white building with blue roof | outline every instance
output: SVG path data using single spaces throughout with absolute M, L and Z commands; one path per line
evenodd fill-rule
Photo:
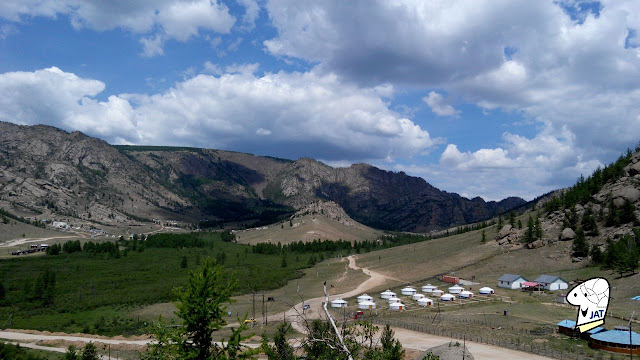
M 543 285 L 544 289 L 551 291 L 566 289 L 568 289 L 568 282 L 558 276 L 552 275 L 541 275 L 533 281 L 537 283 Z
M 498 280 L 498 286 L 503 288 L 514 289 L 520 289 L 522 283 L 527 281 L 526 278 L 525 278 L 520 275 L 508 274 L 503 274 Z

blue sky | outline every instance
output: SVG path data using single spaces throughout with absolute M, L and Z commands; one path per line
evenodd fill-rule
M 529 199 L 553 189 L 570 185 L 577 178 L 612 160 L 640 140 L 640 42 L 635 35 L 640 23 L 640 5 L 635 1 L 432 1 L 404 0 L 394 3 L 373 1 L 233 0 L 83 1 L 75 0 L 4 0 L 0 7 L 0 120 L 23 124 L 49 124 L 69 131 L 78 130 L 116 144 L 183 145 L 227 149 L 289 158 L 312 157 L 338 167 L 361 162 L 422 177 L 438 188 L 468 196 L 494 200 L 514 195 Z

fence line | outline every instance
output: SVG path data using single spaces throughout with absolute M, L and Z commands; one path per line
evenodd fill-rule
M 405 329 L 427 333 L 452 339 L 461 340 L 465 339 L 467 341 L 502 347 L 525 352 L 557 359 L 570 360 L 595 360 L 591 357 L 588 357 L 581 353 L 560 351 L 549 347 L 544 344 L 536 345 L 523 343 L 518 339 L 498 339 L 454 332 L 447 330 L 437 329 L 428 325 L 407 323 L 401 321 L 388 319 L 374 318 L 372 322 L 382 325 L 388 325 Z

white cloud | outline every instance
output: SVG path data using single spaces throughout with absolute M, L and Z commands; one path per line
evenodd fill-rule
M 141 42 L 145 46 L 144 54 L 148 56 L 161 54 L 159 38 L 185 41 L 192 37 L 199 36 L 201 29 L 218 33 L 229 33 L 236 20 L 230 13 L 226 5 L 218 0 L 173 0 L 139 1 L 65 0 L 3 0 L 0 4 L 0 17 L 11 21 L 20 22 L 26 18 L 39 16 L 52 17 L 59 15 L 68 15 L 74 28 L 78 29 L 87 28 L 100 31 L 110 30 L 119 28 L 138 34 L 148 34 Z
M 508 191 L 532 193 L 530 189 L 548 189 L 548 184 L 569 185 L 581 172 L 612 159 L 626 147 L 635 145 L 640 137 L 640 51 L 636 46 L 640 20 L 640 2 L 632 0 L 619 1 L 601 0 L 598 14 L 584 9 L 574 1 L 479 0 L 475 1 L 449 0 L 423 1 L 419 0 L 348 2 L 331 1 L 307 2 L 292 0 L 270 0 L 265 6 L 277 30 L 277 35 L 264 43 L 269 52 L 278 56 L 301 59 L 318 64 L 318 69 L 338 74 L 361 84 L 389 83 L 419 89 L 440 89 L 461 102 L 478 104 L 483 110 L 501 109 L 536 124 L 537 134 L 525 137 L 514 134 L 504 135 L 505 144 L 463 152 L 451 147 L 440 167 L 459 156 L 459 161 L 454 168 L 458 178 L 475 180 L 474 175 L 484 170 L 494 174 L 495 165 L 530 163 L 540 167 L 541 171 L 526 170 L 534 174 L 529 178 L 519 169 L 514 176 L 502 174 L 501 179 L 511 179 L 503 184 Z M 442 115 L 455 111 L 436 93 L 426 98 L 434 113 Z M 527 154 L 523 148 L 535 148 L 540 153 Z M 484 126 L 493 126 L 489 117 Z
M 12 35 L 18 32 L 16 27 L 10 24 L 3 24 L 1 25 L 0 26 L 0 40 L 5 39 L 11 35 Z
M 204 72 L 215 75 L 230 74 L 254 74 L 259 69 L 260 65 L 259 63 L 245 64 L 235 64 L 228 65 L 223 68 L 209 61 L 206 61 L 203 66 Z
M 572 184 L 580 174 L 588 175 L 599 166 L 603 166 L 602 162 L 594 159 L 587 160 L 584 151 L 575 146 L 575 136 L 566 129 L 557 135 L 548 128 L 532 138 L 528 138 L 507 132 L 503 134 L 504 145 L 500 147 L 479 149 L 474 151 L 460 151 L 457 145 L 449 143 L 441 155 L 439 164 L 423 166 L 398 165 L 395 169 L 406 171 L 407 173 L 425 177 L 436 186 L 460 193 L 464 196 L 473 197 L 479 194 L 489 200 L 499 200 L 509 196 L 519 196 L 529 200 L 544 193 Z
M 0 74 L 0 90 L 5 96 L 0 97 L 0 120 L 22 124 L 46 124 L 60 127 L 70 130 L 78 130 L 119 142 L 123 139 L 131 139 L 136 132 L 132 108 L 128 102 L 116 96 L 111 96 L 103 103 L 92 98 L 104 90 L 105 84 L 96 80 L 81 78 L 71 73 L 67 73 L 55 67 L 31 72 L 12 72 Z
M 431 109 L 436 115 L 441 116 L 457 116 L 461 113 L 452 106 L 446 103 L 442 95 L 436 92 L 431 91 L 428 95 L 422 99 Z
M 143 46 L 143 52 L 142 54 L 146 57 L 152 57 L 158 55 L 164 55 L 163 45 L 164 47 L 164 37 L 159 34 L 146 38 L 140 38 L 140 42 Z
M 232 74 L 236 73 L 241 74 L 251 74 L 255 73 L 258 69 L 260 65 L 259 63 L 245 64 L 237 64 L 233 64 L 225 67 L 225 72 L 228 73 Z
M 250 73 L 227 73 L 215 76 L 201 74 L 188 79 L 161 93 L 110 95 L 107 101 L 98 101 L 94 97 L 105 89 L 105 84 L 96 80 L 84 79 L 56 68 L 33 71 L 0 74 L 0 93 L 6 94 L 0 100 L 0 120 L 26 124 L 44 123 L 70 130 L 80 130 L 111 142 L 178 145 L 239 149 L 291 157 L 308 156 L 332 160 L 359 159 L 388 159 L 407 158 L 428 151 L 442 139 L 432 139 L 428 132 L 408 119 L 389 109 L 375 88 L 362 88 L 343 82 L 338 76 L 314 72 L 266 74 L 260 78 Z
M 259 18 L 260 6 L 256 0 L 237 0 L 245 9 L 245 13 L 242 20 L 243 24 L 243 28 L 246 30 L 250 30 L 254 28 L 256 19 Z

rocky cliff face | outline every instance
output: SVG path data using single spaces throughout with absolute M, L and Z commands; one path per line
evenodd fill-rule
M 183 198 L 158 184 L 144 167 L 136 161 L 132 160 L 104 141 L 89 137 L 79 132 L 68 133 L 48 126 L 20 126 L 0 122 L 0 203 L 12 203 L 14 207 L 26 211 L 49 212 L 110 223 L 122 222 L 128 218 L 127 213 L 142 217 L 150 217 L 175 212 L 188 204 Z
M 640 224 L 640 152 L 634 152 L 627 160 L 620 160 L 609 168 L 620 166 L 619 174 L 600 186 L 598 191 L 594 193 L 572 207 L 563 207 L 546 211 L 548 205 L 562 197 L 566 193 L 572 191 L 572 188 L 560 189 L 541 198 L 536 205 L 538 211 L 541 215 L 541 223 L 544 237 L 529 244 L 527 248 L 537 248 L 559 240 L 569 242 L 575 240 L 578 230 L 582 229 L 590 246 L 595 245 L 600 246 L 604 250 L 607 239 L 615 239 L 632 233 L 634 228 Z M 511 229 L 511 225 L 505 225 L 495 238 L 498 244 L 505 247 L 516 248 L 522 247 L 524 230 Z M 574 261 L 586 260 L 574 257 Z M 627 164 L 621 167 L 621 161 Z
M 366 164 L 356 164 L 346 168 L 334 168 L 312 159 L 287 160 L 226 151 L 189 148 L 113 146 L 78 132 L 68 133 L 48 126 L 21 126 L 0 122 L 0 203 L 12 203 L 25 209 L 44 210 L 107 222 L 123 221 L 130 215 L 148 218 L 159 216 L 201 220 L 244 221 L 256 219 L 266 222 L 273 221 L 286 214 L 291 214 L 319 200 L 333 201 L 355 220 L 377 228 L 410 231 L 425 231 L 483 220 L 525 203 L 521 198 L 509 198 L 499 202 L 486 202 L 480 198 L 468 199 L 436 189 L 423 179 L 380 169 Z

